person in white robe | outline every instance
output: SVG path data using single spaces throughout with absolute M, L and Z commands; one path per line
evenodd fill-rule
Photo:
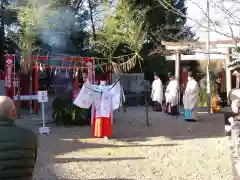
M 157 73 L 154 73 L 154 80 L 152 84 L 152 89 L 151 96 L 153 103 L 153 110 L 156 111 L 162 111 L 162 107 L 163 93 L 163 86 L 162 82 Z
M 177 81 L 172 73 L 168 73 L 168 78 L 169 76 L 170 81 L 166 89 L 165 93 L 166 105 L 166 109 L 165 113 L 169 114 L 170 115 L 177 115 L 178 113 L 179 94 L 179 85 L 178 81 Z
M 112 112 L 117 109 L 121 107 L 121 102 L 122 90 L 121 88 L 119 78 L 114 84 L 110 85 L 106 85 L 105 81 L 102 81 L 100 85 L 96 85 L 92 84 L 87 81 L 83 86 L 73 103 L 77 106 L 82 108 L 86 108 L 87 109 L 92 105 L 93 110 L 92 117 L 92 136 L 107 139 L 107 138 L 112 136 Z
M 184 117 L 186 121 L 193 121 L 193 122 L 198 120 L 197 110 L 198 96 L 199 90 L 199 86 L 196 80 L 192 77 L 192 73 L 190 71 L 188 74 L 188 80 L 185 91 L 184 92 L 183 98 L 184 112 Z

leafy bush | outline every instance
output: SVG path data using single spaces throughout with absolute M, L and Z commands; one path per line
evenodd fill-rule
M 208 106 L 207 105 L 207 87 L 201 84 L 200 83 L 199 98 L 199 106 L 204 107 Z M 214 84 L 212 81 L 210 86 L 211 92 L 211 99 L 216 95 L 215 90 Z
M 80 108 L 76 106 L 73 104 L 72 99 L 68 99 L 63 97 L 57 97 L 53 102 L 52 106 L 53 108 L 53 112 L 52 117 L 54 121 L 57 125 L 76 125 L 81 126 L 90 125 L 90 121 L 89 110 Z

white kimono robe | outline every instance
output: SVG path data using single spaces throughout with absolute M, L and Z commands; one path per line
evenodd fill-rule
M 82 108 L 86 108 L 87 109 L 92 105 L 93 112 L 92 115 L 92 128 L 93 136 L 99 137 L 103 137 L 107 136 L 108 137 L 112 135 L 112 130 L 111 126 L 112 122 L 112 115 L 114 110 L 118 109 L 121 105 L 121 96 L 122 90 L 120 85 L 120 81 L 115 84 L 106 86 L 100 85 L 96 85 L 88 83 L 85 83 L 73 103 L 77 106 Z
M 159 79 L 153 81 L 152 86 L 152 91 L 151 95 L 152 101 L 155 101 L 161 104 L 162 106 L 163 94 L 163 86 L 162 82 L 160 78 L 157 78 Z
M 169 103 L 171 103 L 171 106 L 174 106 L 178 104 L 179 98 L 178 94 L 179 92 L 178 93 L 179 87 L 178 82 L 175 78 L 174 80 L 171 80 L 168 85 L 166 89 L 165 96 L 166 100 L 166 104 Z
M 192 78 L 193 79 L 188 80 L 185 91 L 183 97 L 183 101 L 184 109 L 187 110 L 191 110 L 192 112 L 192 118 L 196 120 L 198 119 L 197 114 L 197 109 L 196 111 L 197 105 L 197 101 L 198 97 L 199 87 L 198 83 Z
M 117 109 L 122 106 L 121 105 L 120 99 L 122 91 L 120 84 L 120 82 L 117 82 L 115 86 L 111 85 L 104 86 L 100 85 L 96 85 L 88 83 L 85 83 L 81 89 L 78 95 L 74 101 L 73 103 L 77 106 L 82 108 L 86 108 L 87 109 L 92 105 L 97 108 L 96 109 L 96 117 L 110 117 L 113 110 Z

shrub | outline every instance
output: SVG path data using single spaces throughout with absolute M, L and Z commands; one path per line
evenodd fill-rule
M 199 106 L 204 107 L 208 106 L 207 105 L 207 87 L 201 84 L 200 83 L 199 98 Z M 215 88 L 214 89 L 214 84 L 212 81 L 210 86 L 211 90 L 211 100 L 215 95 L 216 93 L 214 92 Z
M 53 112 L 52 117 L 54 121 L 57 125 L 77 125 L 79 126 L 90 125 L 90 117 L 89 110 L 80 108 L 74 105 L 72 101 L 72 99 L 68 99 L 63 97 L 57 97 L 53 102 L 52 106 L 53 108 Z

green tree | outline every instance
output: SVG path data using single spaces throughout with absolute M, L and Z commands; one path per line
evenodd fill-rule
M 2 12 L 0 12 L 4 19 L 4 22 L 5 26 L 8 26 L 16 22 L 17 20 L 17 15 L 15 11 L 11 9 L 8 8 L 9 4 L 10 6 L 11 1 L 7 0 L 3 0 L 3 9 L 0 11 Z
M 138 60 L 141 59 L 139 52 L 141 51 L 143 45 L 146 40 L 146 24 L 143 24 L 147 10 L 145 9 L 133 9 L 131 5 L 125 1 L 119 0 L 117 3 L 116 10 L 112 14 L 109 8 L 109 13 L 106 14 L 104 20 L 103 25 L 101 30 L 97 32 L 97 40 L 92 42 L 98 53 L 104 57 L 108 58 L 108 62 L 120 64 L 122 70 L 127 71 L 134 67 Z M 120 59 L 115 59 L 113 56 L 130 54 L 130 53 L 134 54 L 131 57 L 127 56 Z
M 50 24 L 48 20 L 48 18 L 54 16 L 52 15 L 56 15 L 54 11 L 50 10 L 52 7 L 51 1 L 46 4 L 43 4 L 43 3 L 37 0 L 27 0 L 25 1 L 19 1 L 19 2 L 8 7 L 11 10 L 16 12 L 17 14 L 17 21 L 19 29 L 16 33 L 12 32 L 11 36 L 19 47 L 21 55 L 21 72 L 26 74 L 30 74 L 30 76 L 29 93 L 32 94 L 32 78 L 32 52 L 38 48 L 36 45 L 37 35 L 38 29 L 39 27 L 43 27 L 50 26 Z M 30 105 L 32 108 L 32 101 L 30 101 Z
M 165 54 L 166 52 L 163 45 L 162 46 L 162 41 L 181 41 L 186 39 L 189 40 L 193 38 L 194 34 L 190 32 L 191 28 L 185 26 L 186 19 L 183 17 L 175 14 L 170 11 L 160 4 L 162 1 L 150 0 L 146 1 L 142 0 L 128 0 L 133 6 L 131 7 L 140 9 L 148 7 L 146 15 L 145 23 L 148 27 L 147 32 L 147 41 L 144 45 L 142 51 L 142 56 L 144 60 L 143 68 L 148 80 L 149 78 L 154 76 L 152 74 L 154 71 L 159 73 L 162 79 L 167 79 L 167 72 L 174 70 L 174 66 L 172 62 L 165 62 Z M 174 0 L 170 0 L 167 2 L 183 13 L 186 14 L 185 0 L 179 0 L 181 1 Z
M 25 1 L 21 1 L 17 4 L 13 4 L 8 8 L 17 12 L 17 15 L 19 30 L 17 33 L 12 33 L 12 37 L 18 45 L 20 49 L 22 57 L 21 62 L 21 69 L 23 73 L 28 73 L 29 69 L 31 72 L 32 64 L 31 59 L 32 51 L 36 50 L 38 48 L 35 43 L 36 43 L 36 39 L 38 30 L 39 27 L 43 27 L 50 26 L 48 19 L 49 17 L 53 16 L 54 11 L 50 10 L 51 6 L 51 2 L 44 4 L 36 0 L 29 0 Z

